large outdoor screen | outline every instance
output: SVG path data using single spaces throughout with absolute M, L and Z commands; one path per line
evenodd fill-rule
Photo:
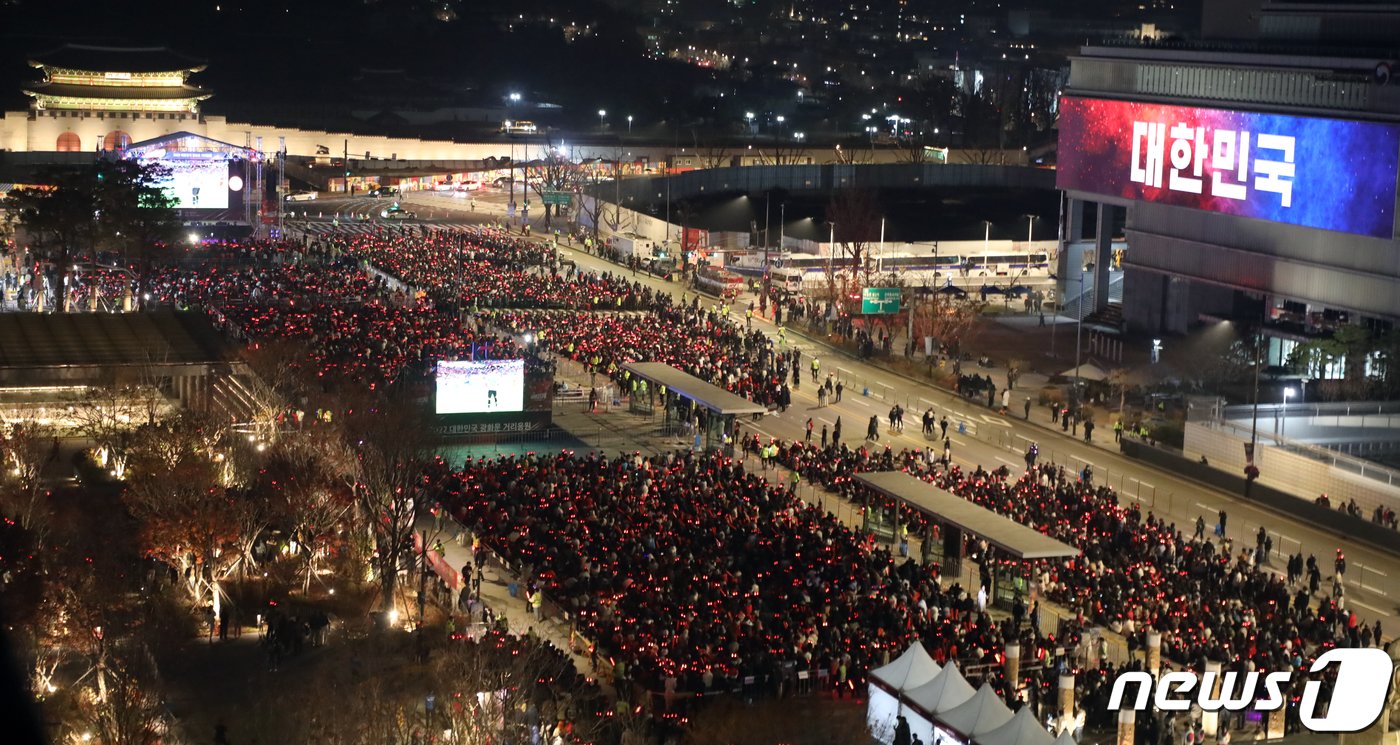
M 1393 238 L 1400 139 L 1400 125 L 1071 97 L 1061 100 L 1059 120 L 1059 156 L 1057 184 L 1060 188 L 1188 207 L 1241 216 L 1388 239 Z
M 178 202 L 177 207 L 183 209 L 227 209 L 229 202 L 229 162 L 221 157 L 216 159 L 212 158 L 164 159 L 160 164 L 171 170 L 171 177 L 162 185 Z
M 435 410 L 437 414 L 488 413 L 499 412 L 519 412 L 523 410 L 524 398 L 524 360 L 461 361 L 442 361 L 436 365 L 436 385 Z

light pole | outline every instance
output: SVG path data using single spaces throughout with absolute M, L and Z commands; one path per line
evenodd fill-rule
M 600 129 L 605 129 L 606 127 L 605 117 L 607 112 L 603 109 L 599 109 L 597 112 L 600 120 Z
M 989 252 L 990 229 L 992 225 L 991 221 L 983 220 L 985 228 L 984 235 L 984 252 Z
M 1283 390 L 1283 406 L 1280 438 L 1286 439 L 1286 428 L 1288 413 L 1288 402 L 1294 392 L 1290 387 Z
M 1029 245 L 1033 239 L 1033 226 L 1036 219 L 1036 216 L 1032 214 L 1027 214 L 1028 222 L 1027 248 L 1029 251 Z
M 750 111 L 745 113 L 746 125 L 749 130 L 751 140 L 755 133 L 754 128 L 754 113 Z
M 629 136 L 632 132 L 633 116 L 628 114 L 627 119 L 628 126 L 628 130 Z
M 778 127 L 778 137 L 781 138 L 782 136 L 782 126 L 785 121 L 785 116 L 781 115 L 776 116 L 776 120 Z
M 1075 384 L 1073 400 L 1075 404 L 1075 413 L 1079 410 L 1078 400 L 1081 384 L 1081 350 L 1082 320 L 1083 316 L 1082 307 L 1084 288 L 1084 280 L 1085 272 L 1092 267 L 1092 263 L 1085 265 L 1081 265 L 1081 271 L 1078 279 L 1079 291 L 1077 301 L 1077 313 L 1075 371 Z

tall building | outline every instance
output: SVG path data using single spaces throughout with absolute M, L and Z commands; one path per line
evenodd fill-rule
M 1122 316 L 1128 327 L 1155 334 L 1185 332 L 1204 322 L 1227 320 L 1263 326 L 1269 340 L 1267 364 L 1284 364 L 1298 343 L 1330 335 L 1348 324 L 1383 333 L 1400 321 L 1400 242 L 1397 238 L 1397 175 L 1400 153 L 1399 6 L 1365 2 L 1334 6 L 1274 1 L 1226 0 L 1206 5 L 1204 27 L 1215 37 L 1196 42 L 1086 46 L 1074 57 L 1060 112 L 1059 184 L 1069 198 L 1069 238 L 1096 233 L 1097 258 L 1066 250 L 1060 276 L 1077 276 L 1079 260 L 1094 264 L 1084 283 L 1091 288 L 1109 283 L 1107 246 L 1120 209 L 1125 212 L 1126 251 L 1122 256 Z M 1339 360 L 1305 373 L 1315 378 L 1340 377 L 1363 360 Z M 1106 307 L 1110 293 L 1097 292 L 1092 305 Z

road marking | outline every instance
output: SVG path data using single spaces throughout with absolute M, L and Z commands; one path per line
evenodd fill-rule
M 1155 485 L 1139 480 L 1135 479 L 1140 487 L 1146 487 L 1154 490 L 1156 489 Z M 1286 537 L 1281 535 L 1282 537 Z
M 1382 609 L 1359 600 L 1350 599 L 1347 604 L 1358 606 L 1372 611 L 1383 616 L 1388 616 L 1392 615 L 1391 613 Z
M 867 407 L 868 408 L 873 408 L 872 405 L 864 401 L 859 398 L 853 398 L 854 402 Z
M 1363 570 L 1376 574 L 1382 577 L 1387 577 L 1386 573 L 1382 572 L 1367 565 L 1359 563 L 1354 564 Z
M 1007 465 L 1015 467 L 1019 464 L 1007 459 L 1000 456 L 996 456 L 996 459 Z
M 1195 502 L 1196 506 L 1209 511 L 1214 511 L 1218 508 L 1213 507 L 1213 506 L 1198 502 Z

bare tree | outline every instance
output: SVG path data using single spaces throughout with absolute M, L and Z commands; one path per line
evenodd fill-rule
M 840 302 L 867 286 L 875 271 L 868 254 L 870 246 L 878 237 L 880 219 L 878 206 L 874 192 L 860 189 L 842 189 L 835 194 L 826 209 L 827 220 L 835 226 L 833 232 L 835 240 L 826 268 L 828 296 L 834 302 Z
M 24 421 L 6 425 L 0 421 L 0 514 L 15 520 L 27 531 L 38 532 L 47 525 L 48 508 L 42 476 L 43 469 L 58 457 L 57 440 L 53 428 L 31 421 Z
M 697 144 L 696 151 L 702 168 L 708 169 L 728 167 L 732 164 L 733 154 L 730 148 L 722 143 L 712 142 L 702 147 Z
M 872 163 L 874 159 L 874 153 L 873 144 L 863 147 L 853 146 L 843 147 L 839 144 L 833 149 L 835 163 L 846 165 L 862 165 Z
M 788 143 L 779 141 L 768 147 L 758 149 L 759 158 L 764 165 L 792 165 L 799 164 L 804 161 L 805 149 L 794 143 Z
M 950 296 L 934 293 L 924 302 L 916 307 L 914 319 L 914 333 L 916 337 L 931 336 L 936 342 L 953 350 L 961 349 L 971 340 L 984 305 L 970 296 Z
M 170 420 L 143 427 L 134 434 L 131 452 L 133 473 L 123 497 L 134 516 L 143 523 L 145 545 L 150 554 L 181 570 L 190 596 L 197 604 L 211 600 L 217 607 L 221 602 L 219 585 L 235 569 L 267 522 L 259 501 L 231 486 L 223 461 L 233 456 L 232 449 L 221 450 L 222 430 L 208 420 L 187 411 Z
M 429 424 L 424 413 L 410 404 L 392 403 L 381 398 L 352 408 L 353 413 L 345 421 L 345 440 L 353 444 L 357 475 L 354 487 L 355 496 L 369 525 L 374 549 L 372 561 L 381 589 L 381 609 L 387 611 L 392 608 L 398 585 L 398 572 L 412 561 L 413 552 L 412 537 L 415 523 L 422 469 L 430 453 L 427 435 Z
M 547 192 L 573 192 L 579 183 L 582 176 L 580 166 L 549 141 L 543 156 L 525 165 L 524 170 L 527 184 L 539 197 L 542 203 Z M 546 203 L 544 206 L 546 227 L 551 226 L 555 205 Z

